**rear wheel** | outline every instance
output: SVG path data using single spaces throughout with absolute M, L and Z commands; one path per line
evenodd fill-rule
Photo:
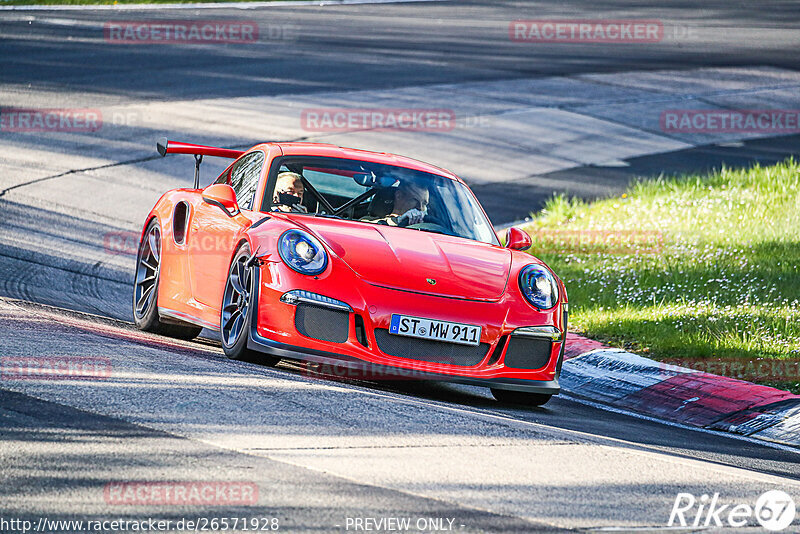
M 257 302 L 252 267 L 246 264 L 250 256 L 250 250 L 248 244 L 243 244 L 236 252 L 228 274 L 222 301 L 220 323 L 220 335 L 224 351 L 227 357 L 231 359 L 263 363 L 272 366 L 276 365 L 281 359 L 252 350 L 247 347 L 248 335 Z
M 158 313 L 157 300 L 160 271 L 161 247 L 161 237 L 158 222 L 155 218 L 148 225 L 138 249 L 133 294 L 133 311 L 135 326 L 141 330 L 187 340 L 195 338 L 201 332 L 202 328 L 194 325 L 183 325 L 169 324 L 161 322 Z
M 530 406 L 541 406 L 547 403 L 553 395 L 547 394 L 534 393 L 506 390 L 491 388 L 491 392 L 496 400 L 503 403 Z

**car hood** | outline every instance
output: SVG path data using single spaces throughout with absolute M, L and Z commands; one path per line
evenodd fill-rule
M 433 233 L 365 223 L 303 217 L 302 224 L 315 234 L 363 280 L 371 284 L 395 289 L 428 294 L 477 300 L 498 300 L 504 293 L 508 280 L 512 256 L 508 249 L 480 242 Z

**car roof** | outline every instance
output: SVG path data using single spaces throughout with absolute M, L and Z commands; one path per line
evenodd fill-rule
M 403 156 L 394 154 L 342 147 L 330 144 L 306 142 L 282 142 L 280 143 L 263 143 L 267 145 L 278 146 L 284 155 L 327 157 L 358 160 L 381 164 L 392 165 L 446 177 L 462 183 L 460 178 L 451 172 L 431 164 Z

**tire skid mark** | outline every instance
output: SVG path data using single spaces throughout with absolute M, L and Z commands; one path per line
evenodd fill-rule
M 96 166 L 70 170 L 57 174 L 30 180 L 8 187 L 0 191 L 0 199 L 9 192 L 16 189 L 36 184 L 78 173 L 127 165 L 155 160 L 162 156 L 159 155 L 133 159 Z
M 163 157 L 159 154 L 148 156 L 115 162 L 65 171 L 57 174 L 34 179 L 10 186 L 0 191 L 0 199 L 10 191 L 51 180 L 75 174 L 141 163 L 157 160 Z M 232 146 L 229 148 L 238 149 L 246 149 L 252 146 L 250 143 Z M 308 137 L 304 136 L 296 139 L 292 139 L 284 141 L 275 141 L 278 142 L 293 142 L 305 140 Z
M 163 349 L 189 353 L 196 356 L 198 352 L 207 355 L 212 355 L 216 358 L 222 355 L 221 348 L 213 347 L 203 343 L 174 340 L 134 329 L 132 324 L 96 315 L 66 310 L 46 305 L 24 302 L 18 299 L 12 299 L 0 297 L 0 302 L 21 309 L 24 313 L 44 320 L 51 321 L 89 333 L 99 336 L 117 340 L 121 339 L 136 343 Z

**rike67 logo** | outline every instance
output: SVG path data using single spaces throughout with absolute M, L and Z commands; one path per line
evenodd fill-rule
M 775 532 L 787 529 L 794 521 L 796 514 L 795 504 L 791 496 L 781 490 L 772 490 L 766 492 L 759 497 L 754 506 L 747 504 L 720 504 L 719 499 L 719 493 L 715 493 L 711 496 L 705 494 L 697 498 L 693 495 L 688 493 L 679 493 L 676 498 L 667 527 L 732 527 L 739 528 L 753 524 L 753 519 L 766 530 Z

